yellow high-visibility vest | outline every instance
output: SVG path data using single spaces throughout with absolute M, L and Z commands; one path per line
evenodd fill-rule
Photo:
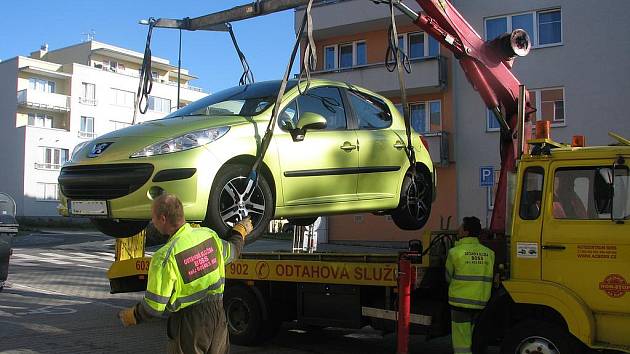
M 446 278 L 449 283 L 449 304 L 463 308 L 480 309 L 484 308 L 490 297 L 493 280 L 493 270 L 495 258 L 494 252 L 488 248 L 480 244 L 476 237 L 465 237 L 455 244 L 457 245 L 449 250 L 446 265 Z
M 219 238 L 215 232 L 207 228 L 194 228 L 185 223 L 153 256 L 149 267 L 147 288 L 142 304 L 147 311 L 154 316 L 160 316 L 166 312 L 175 312 L 193 304 L 207 297 L 221 297 L 224 289 L 225 275 L 225 265 L 231 262 L 233 258 L 232 244 Z

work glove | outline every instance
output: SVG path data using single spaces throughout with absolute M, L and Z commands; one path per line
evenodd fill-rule
M 246 217 L 234 225 L 232 229 L 237 232 L 245 239 L 248 234 L 252 232 L 253 228 L 253 225 L 250 217 Z
M 132 326 L 137 324 L 137 321 L 134 312 L 134 308 L 132 307 L 133 308 L 129 308 L 121 310 L 118 314 L 118 316 L 121 321 L 121 322 L 125 328 L 126 327 Z

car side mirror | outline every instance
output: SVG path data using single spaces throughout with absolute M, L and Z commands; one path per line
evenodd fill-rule
M 311 112 L 306 112 L 301 114 L 299 119 L 297 123 L 297 128 L 305 132 L 307 130 L 314 130 L 312 129 L 318 130 L 325 129 L 327 125 L 327 122 L 325 118 L 319 114 Z

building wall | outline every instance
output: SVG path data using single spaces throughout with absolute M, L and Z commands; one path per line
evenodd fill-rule
M 630 100 L 630 59 L 630 39 L 627 34 L 629 28 L 626 15 L 630 9 L 630 2 L 618 0 L 614 1 L 592 2 L 563 0 L 543 1 L 539 0 L 527 1 L 510 0 L 500 1 L 483 0 L 471 1 L 455 0 L 454 4 L 480 35 L 484 37 L 484 18 L 542 9 L 561 8 L 562 18 L 562 45 L 532 50 L 527 57 L 517 59 L 513 71 L 518 79 L 530 89 L 563 86 L 565 91 L 565 108 L 566 126 L 552 128 L 553 140 L 570 143 L 572 135 L 581 134 L 586 136 L 586 143 L 590 145 L 613 143 L 607 136 L 608 131 L 615 131 L 629 137 L 630 133 L 627 110 L 622 103 Z M 483 221 L 487 213 L 485 190 L 479 186 L 479 166 L 499 166 L 498 132 L 486 132 L 485 107 L 479 96 L 471 87 L 457 64 L 454 73 L 456 125 L 456 156 L 458 163 L 458 216 L 477 215 Z
M 15 199 L 18 206 L 18 214 L 24 199 L 23 191 L 24 165 L 21 158 L 24 152 L 24 140 L 25 128 L 16 128 L 17 90 L 18 57 L 6 61 L 0 62 L 0 132 L 2 132 L 0 148 L 0 162 L 2 165 L 0 168 L 0 191 L 8 194 Z
M 89 41 L 56 50 L 52 50 L 45 54 L 44 60 L 59 64 L 76 63 L 87 65 L 89 65 L 91 44 L 93 42 Z

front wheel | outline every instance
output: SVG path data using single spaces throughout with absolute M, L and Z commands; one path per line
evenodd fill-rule
M 567 330 L 558 325 L 535 320 L 527 320 L 518 323 L 511 329 L 505 337 L 501 346 L 501 354 L 530 354 L 534 353 L 543 354 L 572 354 L 579 353 L 580 349 L 576 342 Z
M 432 187 L 431 177 L 429 173 L 422 171 L 418 171 L 415 177 L 410 173 L 406 174 L 403 181 L 400 199 L 398 207 L 392 211 L 391 215 L 394 222 L 400 229 L 407 230 L 417 230 L 423 227 L 429 219 L 431 208 L 433 188 Z
M 250 191 L 246 191 L 249 180 L 250 167 L 239 164 L 227 164 L 217 174 L 210 193 L 205 223 L 220 235 L 223 235 L 241 219 L 241 214 L 245 212 L 251 217 L 254 228 L 250 235 L 246 239 L 246 243 L 251 243 L 265 232 L 273 215 L 274 201 L 269 183 L 263 175 L 259 174 L 257 180 L 252 186 Z

